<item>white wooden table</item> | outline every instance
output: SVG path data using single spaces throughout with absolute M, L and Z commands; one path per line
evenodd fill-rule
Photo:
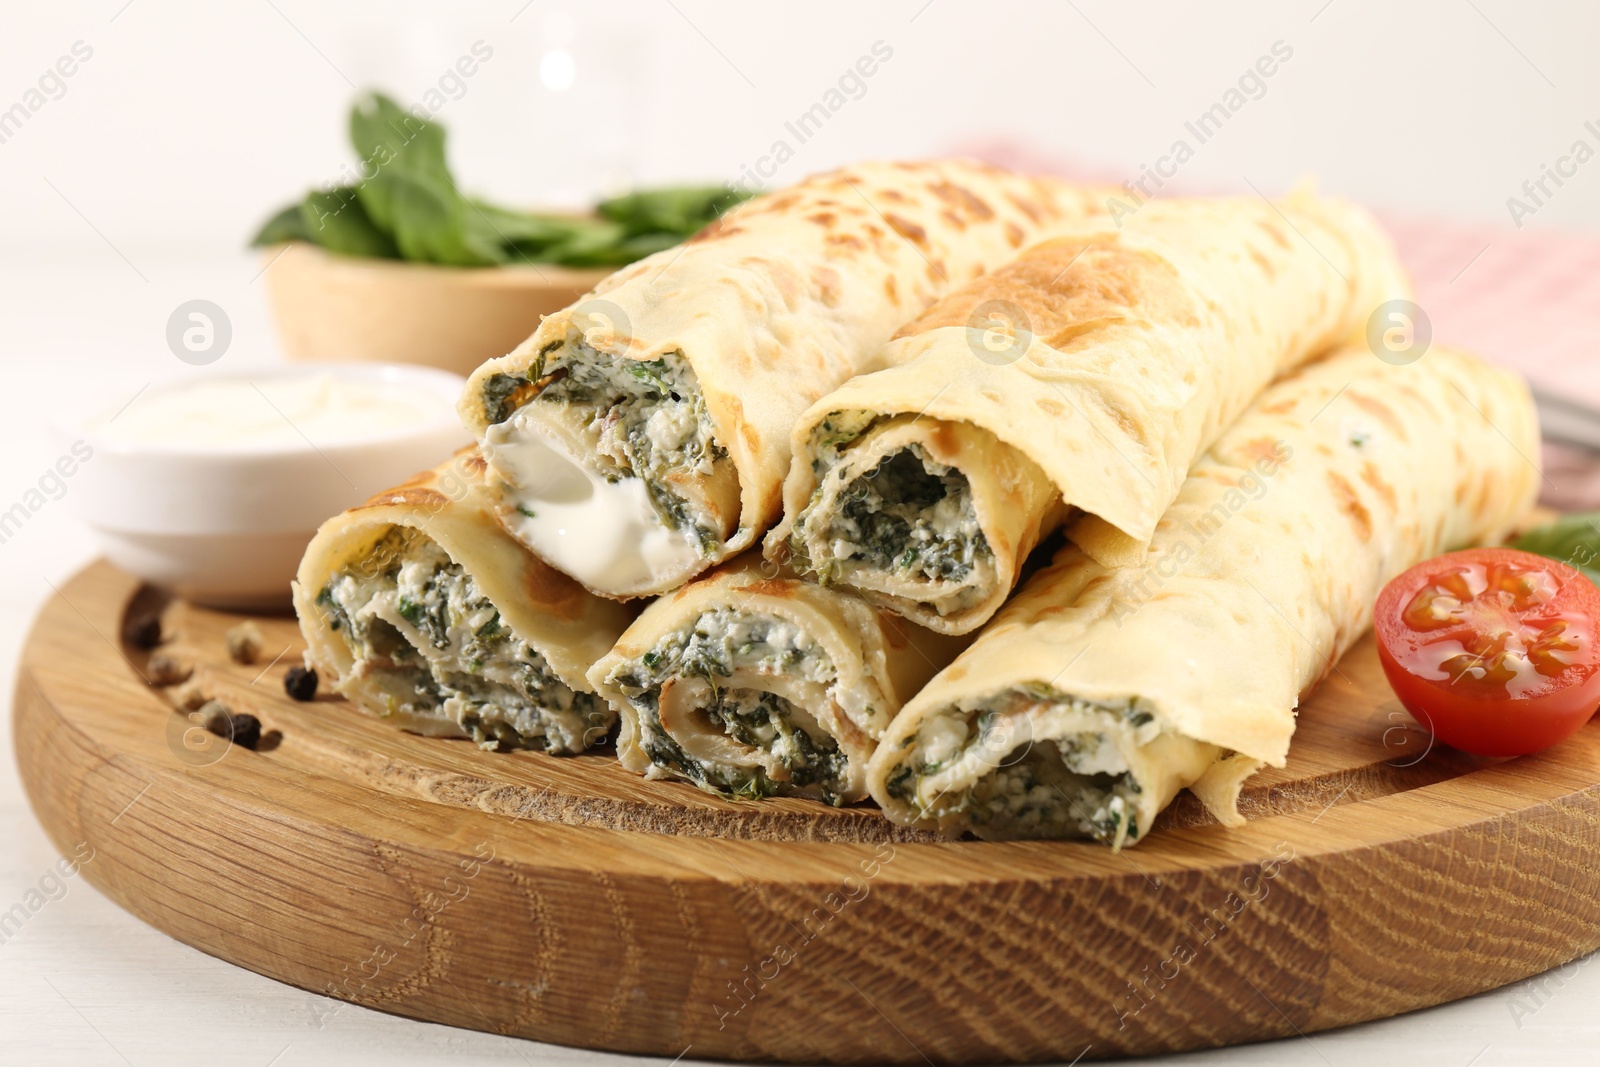
M 43 906 L 0 945 L 0 1065 L 95 1064 L 256 1067 L 381 1062 L 390 1067 L 414 1064 L 548 1064 L 621 1062 L 621 1057 L 531 1043 L 400 1019 L 303 992 L 207 957 L 127 916 L 78 877 L 57 886 L 46 878 L 58 858 L 31 814 L 10 758 L 0 765 L 0 915 L 42 888 Z M 178 304 L 197 297 L 216 301 L 232 316 L 233 346 L 214 369 L 233 370 L 276 361 L 255 261 L 243 256 L 218 263 L 173 263 L 137 254 L 135 271 L 112 248 L 102 247 L 56 262 L 0 265 L 0 512 L 21 498 L 52 461 L 42 430 L 52 412 L 71 409 L 82 392 L 131 396 L 145 382 L 185 370 L 165 347 L 166 318 Z M 1437 1009 L 1329 1034 L 1148 1062 L 1199 1064 L 1365 1065 L 1394 1063 L 1414 1067 L 1592 1064 L 1600 1061 L 1600 967 L 1578 965 L 1538 980 Z M 0 547 L 0 691 L 10 694 L 20 645 L 33 616 L 59 583 L 96 554 L 90 536 L 71 519 L 61 501 L 51 500 Z M 0 746 L 10 749 L 10 714 L 0 720 Z

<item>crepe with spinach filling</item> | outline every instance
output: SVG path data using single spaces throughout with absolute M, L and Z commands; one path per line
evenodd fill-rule
M 870 163 L 818 176 L 736 207 L 693 239 L 617 272 L 575 305 L 553 315 L 517 351 L 482 366 L 469 381 L 458 410 L 483 445 L 494 479 L 498 513 L 516 538 L 597 593 L 626 599 L 665 592 L 745 549 L 778 517 L 793 422 L 810 402 L 871 365 L 896 328 L 945 293 L 1008 260 L 1023 246 L 1100 211 L 1104 196 L 1064 182 L 1024 177 L 970 162 Z
M 1237 795 L 1243 780 L 1262 765 L 1283 766 L 1295 724 L 1295 706 L 1369 626 L 1373 601 L 1384 582 L 1416 562 L 1452 548 L 1499 540 L 1532 506 L 1539 486 L 1537 418 L 1526 387 L 1514 374 L 1437 346 L 1411 366 L 1389 366 L 1363 345 L 1346 349 L 1274 385 L 1200 459 L 1155 531 L 1148 558 L 1138 566 L 1106 568 L 1072 544 L 1030 579 L 967 650 L 908 703 L 884 736 L 867 772 L 872 796 L 896 822 L 995 839 L 1092 837 L 1118 847 L 1144 840 L 1159 812 L 1186 786 L 1221 820 L 1238 824 Z
M 624 630 L 633 612 L 592 595 L 530 554 L 503 531 L 481 492 L 482 461 L 471 451 L 326 522 L 306 550 L 294 588 L 294 601 L 312 664 L 332 676 L 332 688 L 365 709 L 411 731 L 431 736 L 472 738 L 485 748 L 523 748 L 566 754 L 583 751 L 610 735 L 616 715 L 585 679 L 584 671 Z
M 908 695 L 954 656 L 964 642 L 928 633 L 869 606 L 857 597 L 789 577 L 766 577 L 749 559 L 725 566 L 650 605 L 588 677 L 622 714 L 617 754 L 623 765 L 648 777 L 686 780 L 708 791 L 734 797 L 804 796 L 837 806 L 866 798 L 865 768 L 880 735 Z
M 968 633 L 986 622 L 1010 594 L 1024 560 L 1043 535 L 1067 521 L 1067 536 L 1108 566 L 1136 561 L 1197 456 L 1277 376 L 1363 332 L 1374 308 L 1409 289 L 1389 241 L 1368 214 L 1342 202 L 1298 194 L 1276 205 L 1257 198 L 1159 201 L 1118 222 L 1089 220 L 1078 231 L 1037 243 L 1011 263 L 955 291 L 902 328 L 884 352 L 885 369 L 857 377 L 819 401 L 797 421 L 783 520 L 766 538 L 767 554 L 944 633 Z

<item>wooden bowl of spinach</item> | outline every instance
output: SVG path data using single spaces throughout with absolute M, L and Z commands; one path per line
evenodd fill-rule
M 612 270 L 683 241 L 746 195 L 722 186 L 688 186 L 648 189 L 601 201 L 590 214 L 537 213 L 508 208 L 462 193 L 448 167 L 443 126 L 405 110 L 380 93 L 359 99 L 350 116 L 350 139 L 360 161 L 359 181 L 313 191 L 268 218 L 251 243 L 264 249 L 269 300 L 284 348 L 290 359 L 421 363 L 467 373 L 487 359 L 504 354 L 534 331 L 542 317 L 572 303 Z

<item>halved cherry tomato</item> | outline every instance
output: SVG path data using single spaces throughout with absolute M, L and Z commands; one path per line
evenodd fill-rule
M 1390 683 L 1406 709 L 1441 741 L 1459 749 L 1483 756 L 1517 756 L 1540 750 L 1563 740 L 1588 721 L 1600 703 L 1600 589 L 1573 568 L 1555 560 L 1512 549 L 1492 548 L 1455 552 L 1418 564 L 1389 583 L 1376 599 L 1375 622 L 1381 663 Z

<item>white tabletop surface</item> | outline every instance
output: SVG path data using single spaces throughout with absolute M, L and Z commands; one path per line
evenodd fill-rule
M 591 1064 L 629 1059 L 420 1023 L 325 999 L 210 958 L 129 917 L 80 878 L 0 946 L 0 1064 L 245 1065 L 255 1067 L 381 1062 L 391 1067 L 413 1064 Z M 243 255 L 223 262 L 164 261 L 154 252 L 131 250 L 133 263 L 104 243 L 52 262 L 0 267 L 0 511 L 19 499 L 53 460 L 42 431 L 51 413 L 71 407 L 82 390 L 97 396 L 131 396 L 148 381 L 187 371 L 165 348 L 166 319 L 176 305 L 199 296 L 220 303 L 234 322 L 233 346 L 214 369 L 237 369 L 276 361 L 255 261 Z M 1337 1065 L 1400 1063 L 1413 1067 L 1488 1067 L 1499 1064 L 1591 1064 L 1600 1060 L 1600 967 L 1579 966 L 1559 974 L 1409 1016 L 1288 1041 L 1147 1061 L 1159 1063 Z M 95 556 L 91 535 L 73 521 L 62 501 L 52 501 L 0 547 L 0 692 L 11 693 L 19 648 L 34 616 L 58 584 Z M 0 913 L 23 898 L 58 860 L 28 806 L 11 759 L 0 765 Z M 10 715 L 0 718 L 0 746 L 10 750 Z

